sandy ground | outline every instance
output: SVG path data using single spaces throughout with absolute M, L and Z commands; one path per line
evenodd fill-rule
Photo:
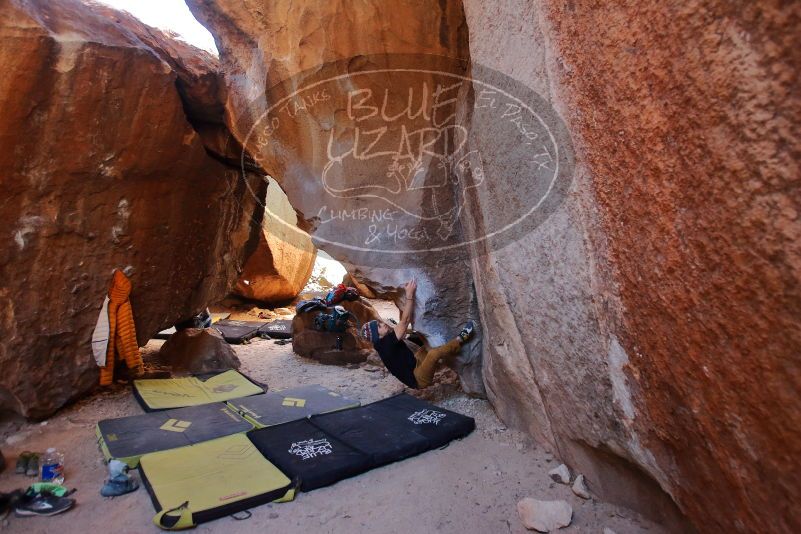
M 197 532 L 355 533 L 521 533 L 526 532 L 515 509 L 520 498 L 565 499 L 574 509 L 573 523 L 559 532 L 601 534 L 605 526 L 620 534 L 647 532 L 655 534 L 665 531 L 628 510 L 592 499 L 586 502 L 573 494 L 568 486 L 552 483 L 546 472 L 559 463 L 520 433 L 509 430 L 499 421 L 487 402 L 453 392 L 433 402 L 476 419 L 477 431 L 442 450 L 437 450 L 348 479 L 326 488 L 300 494 L 293 502 L 265 505 L 252 509 L 252 518 L 240 521 L 228 517 L 197 527 Z M 155 512 L 145 489 L 109 500 L 98 495 L 106 472 L 93 430 L 98 420 L 142 413 L 127 387 L 119 385 L 67 407 L 43 423 L 28 423 L 17 420 L 0 421 L 2 450 L 9 465 L 0 476 L 0 492 L 28 486 L 32 479 L 14 473 L 13 465 L 18 454 L 25 450 L 43 450 L 54 445 L 65 453 L 66 485 L 77 488 L 77 506 L 65 514 L 49 518 L 15 518 L 13 514 L 0 521 L 2 532 L 51 533 L 86 533 L 97 527 L 116 534 L 160 531 L 150 521 Z M 306 384 L 319 384 L 366 403 L 403 391 L 405 387 L 379 367 L 368 363 L 352 368 L 319 365 L 293 354 L 290 345 L 279 346 L 270 340 L 259 340 L 235 348 L 242 363 L 242 371 L 276 390 Z M 153 340 L 143 349 L 151 355 L 163 342 Z

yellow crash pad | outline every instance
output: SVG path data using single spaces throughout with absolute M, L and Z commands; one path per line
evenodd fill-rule
M 292 481 L 262 455 L 245 435 L 237 434 L 185 447 L 143 455 L 140 460 L 140 473 L 157 512 L 177 508 L 184 504 L 192 516 L 192 525 L 232 514 L 263 503 L 293 500 L 295 491 Z
M 136 398 L 146 411 L 152 411 L 200 405 L 215 402 L 222 402 L 232 399 L 265 393 L 263 389 L 235 370 L 229 370 L 204 380 L 197 377 L 187 377 L 163 379 L 148 379 L 134 380 L 133 388 Z

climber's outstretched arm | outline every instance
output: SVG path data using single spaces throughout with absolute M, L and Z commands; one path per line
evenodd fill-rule
M 399 325 L 395 326 L 394 331 L 398 340 L 402 340 L 406 334 L 412 318 L 412 314 L 414 307 L 414 301 L 416 288 L 417 284 L 415 279 L 411 279 L 405 286 L 406 297 L 406 301 L 400 317 Z

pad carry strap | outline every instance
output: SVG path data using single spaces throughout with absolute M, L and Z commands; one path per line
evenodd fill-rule
M 195 527 L 192 517 L 192 514 L 188 507 L 189 502 L 187 501 L 177 507 L 160 512 L 154 517 L 153 521 L 155 525 L 164 530 L 181 530 Z

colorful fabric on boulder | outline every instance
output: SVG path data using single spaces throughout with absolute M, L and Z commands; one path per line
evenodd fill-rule
M 325 302 L 328 307 L 333 306 L 345 300 L 353 301 L 358 300 L 359 296 L 358 289 L 351 287 L 347 287 L 343 284 L 339 284 L 329 291 L 325 298 Z

